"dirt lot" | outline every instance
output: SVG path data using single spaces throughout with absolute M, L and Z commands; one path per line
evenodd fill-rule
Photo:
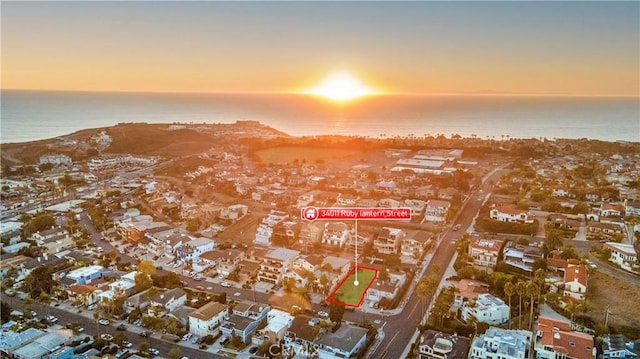
M 635 328 L 635 332 L 640 332 L 640 307 L 636 301 L 640 296 L 640 286 L 634 284 L 606 274 L 597 271 L 589 277 L 587 296 L 592 308 L 588 314 L 597 322 L 603 322 L 608 305 L 610 310 L 609 321 L 609 325 L 619 330 L 625 327 Z
M 256 154 L 263 163 L 292 163 L 296 160 L 300 161 L 304 160 L 309 164 L 313 164 L 318 160 L 324 160 L 325 162 L 329 162 L 337 160 L 343 160 L 351 158 L 363 156 L 363 151 L 346 149 L 334 148 L 299 147 L 293 146 L 286 146 L 282 147 L 276 147 L 257 151 Z

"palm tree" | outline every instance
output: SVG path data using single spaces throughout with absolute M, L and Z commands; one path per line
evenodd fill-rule
M 519 323 L 518 328 L 521 329 L 521 317 L 522 301 L 522 297 L 527 294 L 526 293 L 526 283 L 522 281 L 518 281 L 516 284 L 515 289 L 519 297 Z
M 432 274 L 431 276 L 421 278 L 416 288 L 416 293 L 418 297 L 423 299 L 422 314 L 421 323 L 425 313 L 426 308 L 427 298 L 431 298 L 434 294 L 437 288 L 438 280 L 436 276 Z
M 533 310 L 534 306 L 535 298 L 539 297 L 539 288 L 537 284 L 533 282 L 528 282 L 526 286 L 526 294 L 530 301 L 530 317 L 529 324 L 530 328 L 528 329 L 532 330 L 533 320 Z
M 510 312 L 511 314 L 511 307 L 512 309 L 511 302 L 511 298 L 515 293 L 515 287 L 513 283 L 511 282 L 506 282 L 503 288 L 504 292 L 508 297 Z M 511 315 L 509 315 L 509 329 L 511 329 Z

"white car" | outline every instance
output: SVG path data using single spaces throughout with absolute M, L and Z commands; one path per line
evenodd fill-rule
M 49 322 L 54 323 L 56 323 L 58 320 L 58 318 L 54 316 L 50 315 L 52 316 L 50 316 L 47 318 Z
M 154 348 L 150 348 L 149 351 L 150 354 L 158 356 L 160 352 L 158 351 L 160 350 L 158 350 Z
M 99 324 L 104 325 L 109 325 L 110 323 L 110 321 L 106 319 L 100 319 L 98 322 Z
M 224 287 L 228 288 L 232 286 L 230 283 L 226 282 L 222 282 L 220 285 Z
M 330 315 L 326 312 L 324 311 L 320 311 L 316 313 L 319 314 L 317 315 L 324 318 L 328 318 L 329 316 Z

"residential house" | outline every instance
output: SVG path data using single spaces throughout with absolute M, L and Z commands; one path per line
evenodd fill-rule
M 529 358 L 529 348 L 533 336 L 532 332 L 523 330 L 508 330 L 495 327 L 491 327 L 483 334 L 478 335 L 472 340 L 471 348 L 468 359 L 522 359 Z
M 401 242 L 400 252 L 402 256 L 406 256 L 416 258 L 420 258 L 425 250 L 426 246 L 431 242 L 431 236 L 428 232 L 420 231 L 413 232 L 407 233 Z
M 569 218 L 567 216 L 560 214 L 550 214 L 547 220 L 547 223 L 552 223 L 553 227 L 567 230 L 578 231 L 582 223 L 578 220 Z
M 505 262 L 509 265 L 523 270 L 529 272 L 533 272 L 533 266 L 536 260 L 544 259 L 544 251 L 541 247 L 529 245 L 525 246 L 510 241 L 504 249 L 503 257 Z
M 379 207 L 384 208 L 398 208 L 403 204 L 399 201 L 391 198 L 384 198 L 379 200 L 378 205 Z
M 431 222 L 440 223 L 446 221 L 448 212 L 452 204 L 448 201 L 436 200 L 431 199 L 427 201 L 426 206 L 425 212 L 424 221 Z
M 303 223 L 298 236 L 299 240 L 306 245 L 314 243 L 317 243 L 321 241 L 326 223 L 322 221 L 313 221 L 311 222 L 305 222 Z
M 214 250 L 206 252 L 200 255 L 200 260 L 207 262 L 208 266 L 216 269 L 217 273 L 221 276 L 226 277 L 237 269 L 239 265 L 244 259 L 245 252 L 235 249 L 227 249 L 223 250 Z
M 510 317 L 510 307 L 505 304 L 503 300 L 488 293 L 478 294 L 476 301 L 471 301 L 463 302 L 461 318 L 466 322 L 467 322 L 473 317 L 479 322 L 495 325 L 502 324 L 508 322 Z
M 339 329 L 334 333 L 329 333 L 314 342 L 318 345 L 317 353 L 319 359 L 340 359 L 349 358 L 357 354 L 359 350 L 363 347 L 366 341 L 368 329 L 350 324 L 341 324 Z
M 406 207 L 411 209 L 411 214 L 412 218 L 419 218 L 423 216 L 425 210 L 427 205 L 426 201 L 411 199 L 406 199 L 403 204 L 403 207 Z
M 603 340 L 601 345 L 602 351 L 601 359 L 607 359 L 630 358 L 635 359 L 640 357 L 640 345 L 635 341 L 631 341 L 621 334 L 610 334 L 610 335 L 599 337 Z
M 397 186 L 396 185 L 395 181 L 384 181 L 384 180 L 376 183 L 374 188 L 374 192 L 386 195 L 390 195 Z
M 196 263 L 201 254 L 212 250 L 216 246 L 216 242 L 210 238 L 200 237 L 196 238 L 190 237 L 190 241 L 186 242 L 176 248 L 175 252 L 176 258 L 180 261 L 186 262 L 189 261 Z
M 628 216 L 633 216 L 640 217 L 640 201 L 629 200 L 625 200 L 624 204 L 625 208 L 625 215 Z
M 239 336 L 243 342 L 247 343 L 262 321 L 265 320 L 270 309 L 269 305 L 244 300 L 237 303 L 232 312 L 220 329 L 224 335 L 231 336 L 232 333 Z
M 300 253 L 299 251 L 279 247 L 269 251 L 266 255 L 264 255 L 260 264 L 260 268 L 258 271 L 257 280 L 260 281 L 275 284 L 280 282 L 284 273 L 287 271 L 290 265 Z
M 388 227 L 382 227 L 373 243 L 374 248 L 381 254 L 396 254 L 398 250 L 405 235 L 404 231 L 400 229 Z
M 456 335 L 452 335 L 428 329 L 420 335 L 420 341 L 418 345 L 418 349 L 419 359 L 446 359 L 467 358 L 470 347 L 470 339 Z
M 291 326 L 294 319 L 294 316 L 286 312 L 280 310 L 274 309 L 270 309 L 267 315 L 267 324 L 265 328 L 261 330 L 264 339 L 268 338 L 268 341 L 274 343 L 284 340 L 286 334 Z
M 502 249 L 503 243 L 501 240 L 493 239 L 483 239 L 479 237 L 474 237 L 470 240 L 468 249 L 474 265 L 482 267 L 492 268 L 496 265 Z
M 605 247 L 611 251 L 611 254 L 609 260 L 614 263 L 618 265 L 623 269 L 629 271 L 637 271 L 638 265 L 638 257 L 633 245 L 614 242 L 605 242 Z
M 183 306 L 186 302 L 187 297 L 186 293 L 183 289 L 179 288 L 175 288 L 169 290 L 157 292 L 154 296 L 150 298 L 150 304 L 148 308 L 148 315 L 163 315 L 173 311 L 179 307 Z
M 567 320 L 562 320 L 541 315 L 538 319 L 537 326 L 537 333 L 535 343 L 536 359 L 555 359 L 559 358 L 570 359 L 596 359 L 596 350 L 593 336 L 585 333 L 573 331 L 571 328 L 571 322 Z
M 547 269 L 552 270 L 564 272 L 567 266 L 567 260 L 563 259 L 561 256 L 561 252 L 558 250 L 554 250 L 549 253 L 549 255 L 547 259 Z
M 620 206 L 609 203 L 603 203 L 600 210 L 600 215 L 604 217 L 619 217 L 622 215 L 622 211 L 620 207 Z
M 275 210 L 271 210 L 268 216 L 264 218 L 258 227 L 254 241 L 254 243 L 267 246 L 271 245 L 271 239 L 273 232 L 274 226 L 279 223 L 285 220 L 289 215 L 285 212 Z
M 193 334 L 202 337 L 208 335 L 217 336 L 220 332 L 220 328 L 225 320 L 228 316 L 228 311 L 229 307 L 227 305 L 216 302 L 211 302 L 192 312 L 189 316 L 189 331 Z
M 453 199 L 458 192 L 455 188 L 447 187 L 448 188 L 439 189 L 437 193 L 437 197 L 440 199 L 448 201 L 454 200 Z
M 232 222 L 232 223 L 237 221 L 243 217 L 248 213 L 248 206 L 241 204 L 235 204 L 222 209 L 219 218 L 226 221 Z
M 421 199 L 427 199 L 435 196 L 436 194 L 436 190 L 434 186 L 432 185 L 427 185 L 415 189 L 414 194 L 415 197 Z
M 568 264 L 564 274 L 564 283 L 565 287 L 564 290 L 563 295 L 573 298 L 577 300 L 581 300 L 586 295 L 588 274 L 585 266 L 581 265 L 576 265 Z
M 589 221 L 586 226 L 587 237 L 607 237 L 624 236 L 624 224 L 619 224 L 608 222 L 597 222 Z
M 283 349 L 288 351 L 290 350 L 301 355 L 311 356 L 314 351 L 313 344 L 317 336 L 317 329 L 316 329 L 308 324 L 312 317 L 305 315 L 296 315 L 294 318 L 284 338 Z
M 496 220 L 507 222 L 531 223 L 535 222 L 533 216 L 525 210 L 518 209 L 515 205 L 509 204 L 501 204 L 503 205 L 494 206 L 490 211 L 490 218 Z
M 141 215 L 136 217 L 130 217 L 124 218 L 115 222 L 116 232 L 126 241 L 137 243 L 145 237 L 145 232 L 154 228 L 165 227 L 169 226 L 163 222 L 155 222 L 151 216 L 147 215 Z
M 90 265 L 92 266 L 81 267 L 71 271 L 67 273 L 66 277 L 76 282 L 76 284 L 88 284 L 102 277 L 105 270 L 104 267 L 97 265 Z
M 360 197 L 356 195 L 348 194 L 344 194 L 344 193 L 339 196 L 336 204 L 339 206 L 343 206 L 352 207 L 356 205 L 356 204 L 360 199 Z
M 330 221 L 325 223 L 325 227 L 322 238 L 322 243 L 331 245 L 336 246 L 343 247 L 350 238 L 351 234 L 349 228 L 345 223 L 341 222 L 334 222 Z
M 481 293 L 482 294 L 489 293 L 489 285 L 485 283 L 479 281 L 467 279 L 463 279 L 458 282 L 456 286 L 457 290 L 455 293 L 454 302 L 454 306 L 458 307 L 462 307 L 466 302 L 472 301 L 476 301 Z
M 94 304 L 98 302 L 98 294 L 102 292 L 97 286 L 88 284 L 74 284 L 67 289 L 68 296 L 72 303 L 83 306 L 88 306 Z

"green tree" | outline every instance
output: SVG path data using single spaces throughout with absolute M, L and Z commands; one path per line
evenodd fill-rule
M 156 274 L 156 268 L 153 262 L 147 261 L 141 261 L 138 265 L 138 271 L 141 272 L 148 274 L 150 276 Z
M 171 359 L 180 359 L 182 356 L 180 349 L 177 347 L 175 346 L 171 348 L 168 353 L 168 358 Z
M 329 319 L 333 322 L 339 327 L 339 326 L 342 321 L 343 316 L 345 311 L 345 307 L 341 305 L 331 304 L 329 307 Z
M 427 299 L 432 297 L 436 291 L 438 286 L 438 277 L 434 274 L 429 275 L 429 276 L 421 278 L 416 288 L 416 293 L 423 301 L 421 321 L 424 317 L 425 311 L 426 311 Z
M 0 319 L 3 324 L 11 319 L 10 318 L 10 314 L 12 310 L 11 306 L 6 302 L 1 300 L 0 305 Z
M 135 287 L 138 292 L 146 290 L 152 287 L 153 283 L 149 275 L 143 272 L 140 272 L 135 275 L 134 279 L 135 283 Z
M 535 300 L 539 295 L 539 288 L 537 284 L 533 282 L 528 282 L 526 285 L 526 295 L 529 299 L 530 303 L 530 312 L 529 325 L 529 329 L 532 330 L 533 326 L 533 312 Z
M 150 343 L 147 341 L 141 341 L 139 344 L 139 348 L 140 352 L 144 353 L 148 353 L 148 352 L 151 347 L 150 348 Z
M 511 311 L 512 306 L 511 305 L 511 298 L 516 292 L 515 285 L 511 282 L 507 282 L 506 284 L 505 282 L 503 289 L 508 298 L 510 311 Z M 509 329 L 511 329 L 511 315 L 509 315 Z
M 42 292 L 47 293 L 51 293 L 54 283 L 52 276 L 52 269 L 47 266 L 39 266 L 32 270 L 30 274 L 25 278 L 24 285 L 30 294 L 32 298 L 38 298 Z
M 516 292 L 519 297 L 519 318 L 518 328 L 521 329 L 521 319 L 522 301 L 522 297 L 526 295 L 526 283 L 522 281 L 518 281 L 515 286 L 515 288 Z

